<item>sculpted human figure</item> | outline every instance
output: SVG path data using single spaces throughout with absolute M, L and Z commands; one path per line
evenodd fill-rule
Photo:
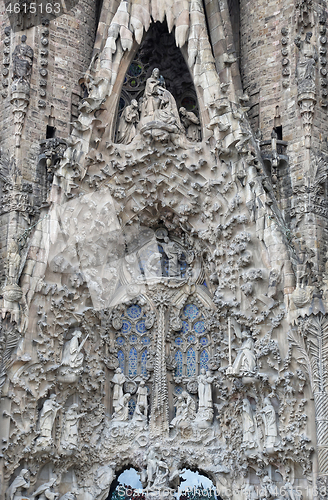
M 304 41 L 303 42 L 299 36 L 295 39 L 295 44 L 299 49 L 299 60 L 297 64 L 296 73 L 298 85 L 301 86 L 301 90 L 304 91 L 315 90 L 315 66 L 318 56 L 315 47 L 311 43 L 312 32 L 306 33 Z
M 13 80 L 23 80 L 29 81 L 31 75 L 33 60 L 33 51 L 31 47 L 26 44 L 26 35 L 21 36 L 21 44 L 16 46 L 12 56 L 13 64 Z
M 210 372 L 202 368 L 200 374 L 197 378 L 198 382 L 198 388 L 199 406 L 199 410 L 204 409 L 213 408 L 212 393 L 212 383 L 215 377 L 211 377 Z
M 134 98 L 130 105 L 126 106 L 126 107 L 123 111 L 121 116 L 119 120 L 117 135 L 117 143 L 128 144 L 132 141 L 136 134 L 136 125 L 139 120 L 139 116 L 138 103 Z
M 148 391 L 144 380 L 142 380 L 139 385 L 137 392 L 137 405 L 140 409 L 142 407 L 144 412 L 144 416 L 147 417 L 148 409 Z
M 17 284 L 19 276 L 19 270 L 21 259 L 18 242 L 14 239 L 13 237 L 8 246 L 7 259 L 8 265 L 8 269 L 7 284 Z
M 200 135 L 199 120 L 197 116 L 192 112 L 191 111 L 187 111 L 185 107 L 180 107 L 179 112 L 181 117 L 181 121 L 185 128 L 187 138 L 192 141 L 199 141 L 200 139 Z
M 123 386 L 126 380 L 125 376 L 122 372 L 121 368 L 117 368 L 114 375 L 112 379 L 113 384 L 114 382 L 113 395 L 113 407 L 116 411 L 116 407 L 120 406 L 120 401 L 123 397 L 124 395 L 123 390 Z
M 130 392 L 123 395 L 123 396 L 119 401 L 117 405 L 114 407 L 114 411 L 115 410 L 113 414 L 112 419 L 118 421 L 127 421 L 129 418 L 129 401 L 131 396 Z
M 159 140 L 166 139 L 168 132 L 181 133 L 182 131 L 182 127 L 175 100 L 171 93 L 167 90 L 163 84 L 163 80 L 161 76 L 158 68 L 154 68 L 150 77 L 147 79 L 143 98 L 141 102 L 141 110 L 139 128 L 142 130 L 144 126 L 152 122 L 157 122 L 157 124 L 153 124 L 152 128 L 160 130 L 164 127 L 166 134 L 159 132 L 157 133 Z M 165 125 L 170 127 L 165 127 Z
M 46 446 L 51 444 L 52 438 L 52 431 L 57 412 L 60 407 L 56 400 L 56 395 L 52 394 L 49 399 L 45 401 L 41 410 L 40 414 L 38 427 L 39 427 L 40 434 L 37 440 L 37 443 Z
M 253 339 L 249 336 L 247 332 L 242 332 L 242 337 L 244 340 L 242 345 L 239 350 L 238 354 L 232 367 L 232 373 L 236 375 L 240 375 L 249 373 L 253 374 L 256 370 L 256 359 L 254 351 L 254 343 Z
M 52 491 L 55 481 L 56 483 L 56 478 L 54 478 L 42 485 L 34 492 L 32 496 L 33 498 L 37 498 L 40 500 L 55 500 L 59 497 L 59 493 L 57 492 Z
M 176 405 L 176 415 L 170 423 L 170 427 L 179 427 L 183 424 L 188 423 L 195 419 L 196 413 L 196 406 L 195 402 L 191 396 L 186 392 L 188 391 L 183 391 L 178 398 Z
M 269 398 L 267 397 L 263 399 L 265 405 L 260 412 L 262 414 L 262 418 L 264 423 L 265 431 L 265 442 L 264 447 L 268 449 L 273 448 L 276 443 L 277 443 L 278 431 L 277 427 L 275 410 Z
M 150 485 L 154 482 L 156 472 L 158 459 L 157 456 L 156 449 L 155 447 L 151 447 L 148 453 L 147 458 L 147 473 L 148 485 Z
M 84 357 L 83 353 L 81 352 L 84 342 L 79 345 L 79 340 L 82 335 L 82 331 L 76 330 L 73 334 L 72 339 L 66 342 L 64 346 L 63 351 L 61 365 L 63 366 L 67 366 L 74 370 L 78 370 L 82 368 Z
M 180 276 L 179 263 L 179 259 L 181 256 L 181 251 L 178 245 L 173 241 L 172 241 L 166 236 L 165 238 L 164 236 L 164 241 L 162 244 L 164 250 L 169 260 L 169 276 L 173 277 L 176 276 Z
M 248 449 L 255 448 L 257 447 L 257 431 L 252 409 L 249 400 L 245 398 L 243 401 L 242 412 L 243 436 L 243 442 Z
M 304 239 L 300 240 L 299 248 L 297 254 L 298 259 L 297 270 L 297 286 L 302 288 L 306 286 L 311 284 L 311 276 L 313 265 L 312 258 L 316 255 L 312 249 L 309 249 L 305 243 Z
M 62 426 L 61 445 L 62 449 L 76 449 L 78 442 L 78 433 L 79 419 L 83 417 L 85 413 L 78 414 L 77 409 L 78 411 L 78 404 L 75 403 L 70 406 L 65 414 L 63 428 Z
M 23 489 L 27 490 L 30 486 L 30 474 L 29 470 L 25 469 L 22 469 L 19 475 L 16 477 L 8 488 L 5 495 L 6 499 L 7 500 L 14 500 L 15 495 L 18 491 L 18 494 L 22 488 Z

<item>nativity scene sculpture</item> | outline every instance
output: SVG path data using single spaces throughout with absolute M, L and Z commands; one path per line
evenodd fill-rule
M 191 143 L 200 140 L 200 123 L 198 117 L 192 111 L 187 111 L 185 107 L 178 108 L 174 96 L 166 88 L 165 81 L 158 68 L 154 68 L 150 76 L 146 81 L 144 93 L 138 102 L 134 99 L 131 100 L 131 104 L 125 107 L 118 121 L 118 125 L 116 137 L 116 143 L 130 144 L 138 133 L 149 143 L 153 141 L 165 144 L 170 140 L 174 143 L 178 143 L 180 141 L 179 137 L 187 138 Z

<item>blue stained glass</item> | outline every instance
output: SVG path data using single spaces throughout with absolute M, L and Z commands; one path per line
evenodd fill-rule
M 179 346 L 183 344 L 183 342 L 182 338 L 179 337 L 175 339 L 175 344 Z
M 128 321 L 124 320 L 122 323 L 122 332 L 124 333 L 128 333 L 131 329 L 131 323 Z
M 140 320 L 136 325 L 136 329 L 138 333 L 142 334 L 146 332 L 145 321 L 146 320 Z
M 200 371 L 203 367 L 206 370 L 208 370 L 208 364 L 209 356 L 206 350 L 203 350 L 200 356 Z
M 184 308 L 184 312 L 185 316 L 191 320 L 195 320 L 199 313 L 199 310 L 195 305 L 191 304 L 187 304 Z
M 142 344 L 145 345 L 149 345 L 150 343 L 150 339 L 147 337 L 143 337 L 142 340 Z
M 135 377 L 137 374 L 137 352 L 135 348 L 132 348 L 129 353 L 129 369 L 128 371 L 129 377 Z
M 182 393 L 183 389 L 181 386 L 175 386 L 175 393 L 179 395 Z
M 189 336 L 188 337 L 188 342 L 194 342 L 195 340 L 195 336 L 191 335 Z
M 136 404 L 134 400 L 130 399 L 128 403 L 128 409 L 129 407 L 128 414 L 131 419 L 133 415 L 135 410 Z
M 131 305 L 127 310 L 127 316 L 132 319 L 136 319 L 140 317 L 141 313 L 141 307 L 138 305 Z
M 175 355 L 175 359 L 177 363 L 177 365 L 175 371 L 175 376 L 180 377 L 182 376 L 183 364 L 183 358 L 182 353 L 181 351 L 177 351 Z
M 187 376 L 192 376 L 196 375 L 196 355 L 194 349 L 190 348 L 187 352 Z
M 200 344 L 203 346 L 207 346 L 208 344 L 208 339 L 206 337 L 202 337 L 201 339 L 200 337 Z
M 184 334 L 188 332 L 189 328 L 188 322 L 186 321 L 182 321 L 182 327 L 181 332 Z
M 135 335 L 131 335 L 130 338 L 130 343 L 136 343 L 137 341 L 137 336 Z
M 144 350 L 141 356 L 141 375 L 146 377 L 147 375 L 147 350 L 148 349 Z
M 203 283 L 203 287 L 204 285 L 207 289 L 208 287 L 206 281 L 204 281 Z
M 194 325 L 194 329 L 196 332 L 196 333 L 200 334 L 205 332 L 205 325 L 204 321 L 197 321 Z
M 124 343 L 124 339 L 122 337 L 118 337 L 116 340 L 116 341 L 119 345 L 123 345 Z
M 123 373 L 124 373 L 124 371 L 125 366 L 124 360 L 125 362 L 124 357 L 125 359 L 124 354 L 122 350 L 119 350 L 117 354 L 118 359 L 119 363 L 119 369 L 120 367 Z

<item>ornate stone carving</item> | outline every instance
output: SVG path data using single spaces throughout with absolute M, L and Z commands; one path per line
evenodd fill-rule
M 61 362 L 59 369 L 59 376 L 61 381 L 69 383 L 76 382 L 76 381 L 83 370 L 83 365 L 84 355 L 81 351 L 88 337 L 87 335 L 84 340 L 79 344 L 79 340 L 82 336 L 82 331 L 76 330 L 73 334 L 72 339 L 68 341 L 64 344 Z
M 26 44 L 26 37 L 24 34 L 21 38 L 21 44 L 17 45 L 13 53 L 13 78 L 11 102 L 13 106 L 13 110 L 15 127 L 15 133 L 16 147 L 20 147 L 21 136 L 27 108 L 29 103 L 30 95 L 30 82 L 33 60 L 33 51 L 31 47 Z
M 306 148 L 310 148 L 311 144 L 312 124 L 314 111 L 314 107 L 316 103 L 315 67 L 318 58 L 316 50 L 311 42 L 312 32 L 307 32 L 303 41 L 299 35 L 295 40 L 295 44 L 299 50 L 299 57 L 297 65 L 296 73 L 298 88 L 298 98 L 305 136 L 305 144 Z
M 45 401 L 40 412 L 38 424 L 39 435 L 36 441 L 36 449 L 49 449 L 53 444 L 53 428 L 57 412 L 60 407 L 56 400 L 56 395 L 52 394 L 49 399 Z
M 139 121 L 139 110 L 138 103 L 134 98 L 130 105 L 125 108 L 119 120 L 118 128 L 117 133 L 117 143 L 128 144 L 132 141 L 136 134 L 136 126 Z
M 14 500 L 15 497 L 18 491 L 18 494 L 23 489 L 27 490 L 30 486 L 30 473 L 28 469 L 22 469 L 20 473 L 13 481 L 9 487 L 6 492 L 6 500 Z
M 79 419 L 83 417 L 85 413 L 78 414 L 78 410 L 79 406 L 75 403 L 69 407 L 64 416 L 64 422 L 62 426 L 62 431 L 60 445 L 63 452 L 67 454 L 72 452 L 77 449 L 78 444 L 79 432 Z

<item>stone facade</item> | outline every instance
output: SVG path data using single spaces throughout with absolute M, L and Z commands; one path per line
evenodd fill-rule
M 36 26 L 8 17 L 8 2 L 2 1 L 1 49 L 3 54 L 1 87 L 0 226 L 1 297 L 0 352 L 0 473 L 1 499 L 107 500 L 121 472 L 131 467 L 138 471 L 145 499 L 175 498 L 184 468 L 201 472 L 213 482 L 218 499 L 328 499 L 328 336 L 327 191 L 328 159 L 326 2 L 315 0 L 243 1 L 228 0 L 141 0 L 81 0 L 56 16 L 43 17 Z

